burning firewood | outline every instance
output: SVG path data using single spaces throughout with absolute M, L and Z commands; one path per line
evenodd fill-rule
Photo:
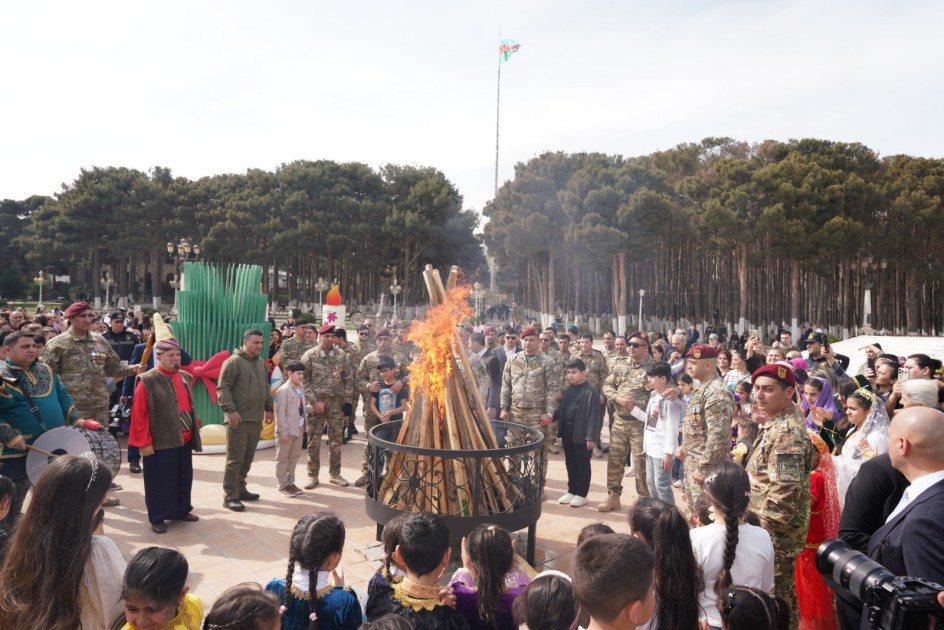
M 424 321 L 413 323 L 409 337 L 422 351 L 411 367 L 411 393 L 407 413 L 396 440 L 398 444 L 428 449 L 455 451 L 479 451 L 499 447 L 475 380 L 467 353 L 456 334 L 456 326 L 473 315 L 468 299 L 470 287 L 462 283 L 459 267 L 452 267 L 445 288 L 437 271 L 428 264 L 423 275 L 432 305 Z M 393 452 L 377 496 L 386 504 L 404 511 L 427 511 L 448 515 L 463 515 L 506 512 L 512 508 L 519 496 L 500 458 L 451 458 Z M 471 480 L 481 478 L 480 504 L 475 507 Z M 482 470 L 474 470 L 478 462 Z

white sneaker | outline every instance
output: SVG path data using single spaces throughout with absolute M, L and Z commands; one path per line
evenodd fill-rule
M 570 502 L 570 506 L 577 508 L 584 506 L 588 503 L 587 497 L 578 496 L 574 496 Z
M 570 493 L 568 493 L 564 495 L 557 501 L 562 505 L 571 503 L 572 501 L 575 497 L 576 496 Z

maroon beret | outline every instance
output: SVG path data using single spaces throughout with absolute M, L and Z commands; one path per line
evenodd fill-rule
M 529 336 L 538 336 L 539 333 L 536 327 L 528 327 L 521 332 L 521 338 L 523 339 Z
M 484 329 L 483 334 L 496 333 L 497 331 L 496 327 L 494 326 L 488 326 Z
M 796 387 L 797 382 L 796 377 L 792 369 L 779 362 L 766 365 L 760 368 L 753 373 L 751 380 L 752 384 L 755 384 L 757 379 L 764 376 L 772 378 L 790 386 Z
M 389 329 L 387 328 L 382 328 L 376 332 L 375 337 L 376 338 L 387 337 L 391 337 L 391 333 Z
M 64 314 L 65 317 L 68 318 L 75 316 L 84 312 L 87 310 L 91 310 L 90 303 L 83 301 L 72 303 L 66 310 Z
M 692 347 L 686 355 L 688 358 L 701 359 L 718 358 L 718 349 L 708 345 L 700 344 Z
M 318 330 L 319 335 L 328 334 L 334 334 L 335 330 L 335 325 L 328 323 L 324 323 Z

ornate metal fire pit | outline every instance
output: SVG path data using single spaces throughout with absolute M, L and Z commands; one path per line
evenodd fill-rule
M 497 421 L 493 423 L 495 433 L 508 437 L 498 439 L 501 444 L 513 443 L 520 445 L 480 450 L 451 450 L 414 447 L 395 443 L 403 422 L 398 421 L 379 425 L 370 430 L 368 436 L 368 481 L 365 501 L 367 514 L 377 523 L 378 541 L 384 524 L 401 512 L 433 511 L 443 517 L 448 524 L 454 545 L 481 523 L 493 523 L 511 532 L 528 528 L 527 559 L 533 566 L 535 559 L 536 524 L 541 515 L 541 470 L 544 464 L 543 435 L 540 431 L 522 425 Z M 394 458 L 399 465 L 389 465 Z

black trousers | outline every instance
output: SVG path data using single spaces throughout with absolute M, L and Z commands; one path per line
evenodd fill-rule
M 565 463 L 568 479 L 568 493 L 583 497 L 587 496 L 591 480 L 591 463 L 592 451 L 586 448 L 586 441 L 574 442 L 572 428 L 564 426 L 562 444 L 565 457 Z
M 146 504 L 149 522 L 156 523 L 166 519 L 174 519 L 184 516 L 192 511 L 191 496 L 193 477 L 192 456 L 193 458 L 192 441 L 182 446 L 168 449 L 156 450 L 152 456 L 143 457 L 143 472 Z

